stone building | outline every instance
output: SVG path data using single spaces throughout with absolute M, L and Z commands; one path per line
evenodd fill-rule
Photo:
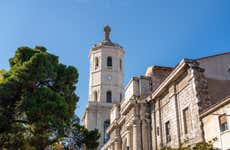
M 218 139 L 214 146 L 220 148 L 219 130 L 219 121 L 215 121 L 217 116 L 213 115 L 210 109 L 215 109 L 212 111 L 218 111 L 220 116 L 222 115 L 229 114 L 229 106 L 221 103 L 226 97 L 230 95 L 230 53 L 221 54 L 197 59 L 184 59 L 173 68 L 156 66 L 148 68 L 145 75 L 138 78 L 136 77 L 132 78 L 126 87 L 124 99 L 118 104 L 114 105 L 111 111 L 111 124 L 107 130 L 110 135 L 110 140 L 101 148 L 104 150 L 121 150 L 125 149 L 140 150 L 157 150 L 163 147 L 171 147 L 176 148 L 180 145 L 192 145 L 204 140 L 208 141 L 217 136 Z M 226 143 L 229 143 L 229 132 L 228 121 L 224 128 L 226 129 L 225 133 L 221 133 L 222 146 L 226 149 L 230 148 Z M 209 124 L 215 124 L 215 130 L 212 135 L 208 130 L 208 127 L 211 128 Z M 210 115 L 213 120 L 210 122 Z
M 99 128 L 102 137 L 99 149 L 106 150 L 158 150 L 164 147 L 169 147 L 176 148 L 182 145 L 193 145 L 198 142 L 211 140 L 213 138 L 217 137 L 217 141 L 213 145 L 218 148 L 230 149 L 229 141 L 230 133 L 229 126 L 230 116 L 230 52 L 196 59 L 183 59 L 174 67 L 154 66 L 148 67 L 145 75 L 138 77 L 133 77 L 124 89 L 124 96 L 122 96 L 123 78 L 123 70 L 121 69 L 113 73 L 113 78 L 116 76 L 122 78 L 115 79 L 115 83 L 121 83 L 117 91 L 117 87 L 110 83 L 109 90 L 118 95 L 111 103 L 105 102 L 106 98 L 101 96 L 98 103 L 92 95 L 94 85 L 91 80 L 94 75 L 91 67 L 90 76 L 90 96 L 88 105 L 83 118 L 85 126 L 90 129 Z M 114 63 L 121 62 L 123 62 L 123 48 L 114 44 L 110 44 L 107 50 L 109 54 L 113 53 Z M 105 85 L 109 84 L 106 78 L 101 78 L 102 75 L 106 76 L 108 72 L 105 67 L 105 70 L 100 70 L 101 76 L 93 79 L 97 81 L 100 95 L 106 95 L 105 93 L 108 89 Z M 102 43 L 96 46 L 97 50 L 108 46 Z M 94 62 L 93 50 L 92 48 L 90 58 L 91 63 Z M 100 51 L 100 55 L 106 58 L 108 55 Z M 107 125 L 103 124 L 108 119 Z M 208 131 L 213 127 L 213 132 Z M 104 141 L 105 137 L 110 137 Z M 116 48 L 116 52 L 112 51 Z M 102 60 L 102 64 L 106 62 Z M 120 63 L 121 67 L 124 64 Z

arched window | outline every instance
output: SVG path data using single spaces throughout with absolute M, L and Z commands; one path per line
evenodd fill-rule
M 95 68 L 96 70 L 99 66 L 99 60 L 97 56 L 95 59 Z
M 122 70 L 122 64 L 123 66 L 122 61 L 122 60 L 120 58 L 120 70 Z
M 106 96 L 106 101 L 107 103 L 111 103 L 112 101 L 112 92 L 111 91 L 107 91 Z
M 98 99 L 97 91 L 94 91 L 94 101 L 96 102 Z
M 112 67 L 112 57 L 110 56 L 108 57 L 107 58 L 107 67 Z
M 120 92 L 120 101 L 122 101 L 122 94 Z
M 108 133 L 106 133 L 106 131 L 110 124 L 110 120 L 106 120 L 105 122 L 104 120 L 104 131 L 103 140 L 105 144 L 109 139 L 110 138 Z

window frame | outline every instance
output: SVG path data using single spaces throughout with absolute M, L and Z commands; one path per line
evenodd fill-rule
M 123 98 L 122 93 L 120 93 L 120 102 L 121 102 Z
M 119 62 L 120 66 L 120 70 L 124 69 L 123 68 L 123 62 L 121 58 Z
M 111 69 L 113 66 L 113 61 L 112 56 L 108 56 L 107 59 L 107 68 Z
M 188 134 L 190 129 L 189 128 L 189 116 L 186 116 L 189 115 L 189 107 L 187 107 L 183 109 L 182 112 L 183 116 L 183 120 L 184 134 Z M 187 114 L 186 113 L 187 110 Z
M 99 58 L 97 57 L 95 57 L 95 69 L 98 69 L 99 67 Z
M 165 131 L 166 139 L 166 143 L 167 143 L 171 142 L 171 138 L 170 127 L 170 121 L 167 121 L 165 124 Z
M 106 133 L 106 131 L 110 125 L 110 121 L 108 118 L 106 121 L 105 119 L 103 126 L 104 124 L 104 129 L 103 127 L 104 131 L 103 139 L 104 145 L 110 138 L 108 133 Z
M 228 119 L 228 118 L 226 114 L 223 114 L 218 117 L 220 131 L 221 133 L 229 130 Z M 223 125 L 221 122 L 221 117 L 226 117 L 226 121 Z
M 109 89 L 106 93 L 106 102 L 108 103 L 112 103 L 112 91 L 110 90 Z
M 93 98 L 96 103 L 98 100 L 98 93 L 99 92 L 95 91 L 93 93 Z

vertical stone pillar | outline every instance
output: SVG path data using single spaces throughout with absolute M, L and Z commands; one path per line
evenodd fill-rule
M 127 135 L 127 145 L 129 148 L 130 150 L 131 144 L 131 132 L 132 131 L 128 130 Z
M 112 150 L 115 150 L 115 141 L 112 145 Z
M 162 148 L 163 144 L 163 133 L 162 129 L 163 131 L 162 122 L 162 116 L 161 112 L 162 114 L 161 110 L 162 112 L 161 108 L 161 104 L 160 99 L 157 99 L 157 100 L 158 105 L 157 103 L 158 107 L 159 114 L 158 112 L 159 116 L 159 122 L 160 136 L 159 148 Z
M 152 146 L 152 148 L 151 146 L 152 150 L 157 150 L 157 141 L 156 126 L 156 120 L 155 105 L 155 101 L 153 104 L 153 102 L 149 105 L 151 105 L 151 121 L 152 125 L 151 123 L 151 128 L 152 132 L 151 130 L 152 133 L 150 139 L 151 137 Z
M 140 122 L 139 118 L 137 121 L 136 119 L 133 125 L 133 150 L 141 150 L 142 149 L 141 144 L 142 144 L 141 141 L 140 128 L 141 130 Z
M 190 61 L 188 64 L 190 68 L 188 71 L 189 74 L 190 72 L 190 77 L 189 84 L 192 84 L 193 88 L 194 98 L 195 96 L 193 103 L 191 111 L 193 111 L 191 113 L 193 114 L 191 119 L 193 126 L 192 131 L 193 135 L 191 135 L 197 139 L 194 139 L 195 142 L 203 141 L 205 139 L 204 136 L 204 132 L 202 124 L 202 122 L 198 116 L 199 116 L 199 112 L 209 107 L 212 103 L 208 90 L 208 81 L 204 74 L 204 69 L 199 67 L 199 63 L 197 61 L 191 60 Z M 197 105 L 198 102 L 198 107 Z
M 120 142 L 119 141 L 115 141 L 114 145 L 115 149 L 116 150 L 121 150 Z
M 177 99 L 176 87 L 175 84 L 174 84 L 169 87 L 169 97 L 171 104 L 171 108 L 175 113 L 172 114 L 175 116 L 172 120 L 171 119 L 173 125 L 174 123 L 175 127 L 171 129 L 171 133 L 172 143 L 174 143 L 170 146 L 175 147 L 179 147 L 181 143 L 181 139 L 180 135 L 181 136 L 180 126 L 179 122 L 180 124 L 179 111 L 179 107 Z
M 148 125 L 146 120 L 142 120 L 142 128 L 141 126 L 142 130 L 142 140 L 143 144 L 142 142 L 143 148 L 145 150 L 149 150 L 148 145 L 149 147 L 148 136 Z

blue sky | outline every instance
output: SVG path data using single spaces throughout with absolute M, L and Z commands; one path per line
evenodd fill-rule
M 43 45 L 52 53 L 56 54 L 60 57 L 60 61 L 67 65 L 73 65 L 78 68 L 80 75 L 77 92 L 80 97 L 80 101 L 78 104 L 77 115 L 81 116 L 87 103 L 88 93 L 88 88 L 89 66 L 88 55 L 90 47 L 95 43 L 103 39 L 103 26 L 109 24 L 112 28 L 111 39 L 124 47 L 126 52 L 125 57 L 125 85 L 132 76 L 137 76 L 145 73 L 146 67 L 153 65 L 175 66 L 182 58 L 195 58 L 230 51 L 230 0 L 0 0 L 0 68 L 9 69 L 8 59 L 13 56 L 17 47 L 24 46 L 28 46 L 33 47 L 37 45 Z

